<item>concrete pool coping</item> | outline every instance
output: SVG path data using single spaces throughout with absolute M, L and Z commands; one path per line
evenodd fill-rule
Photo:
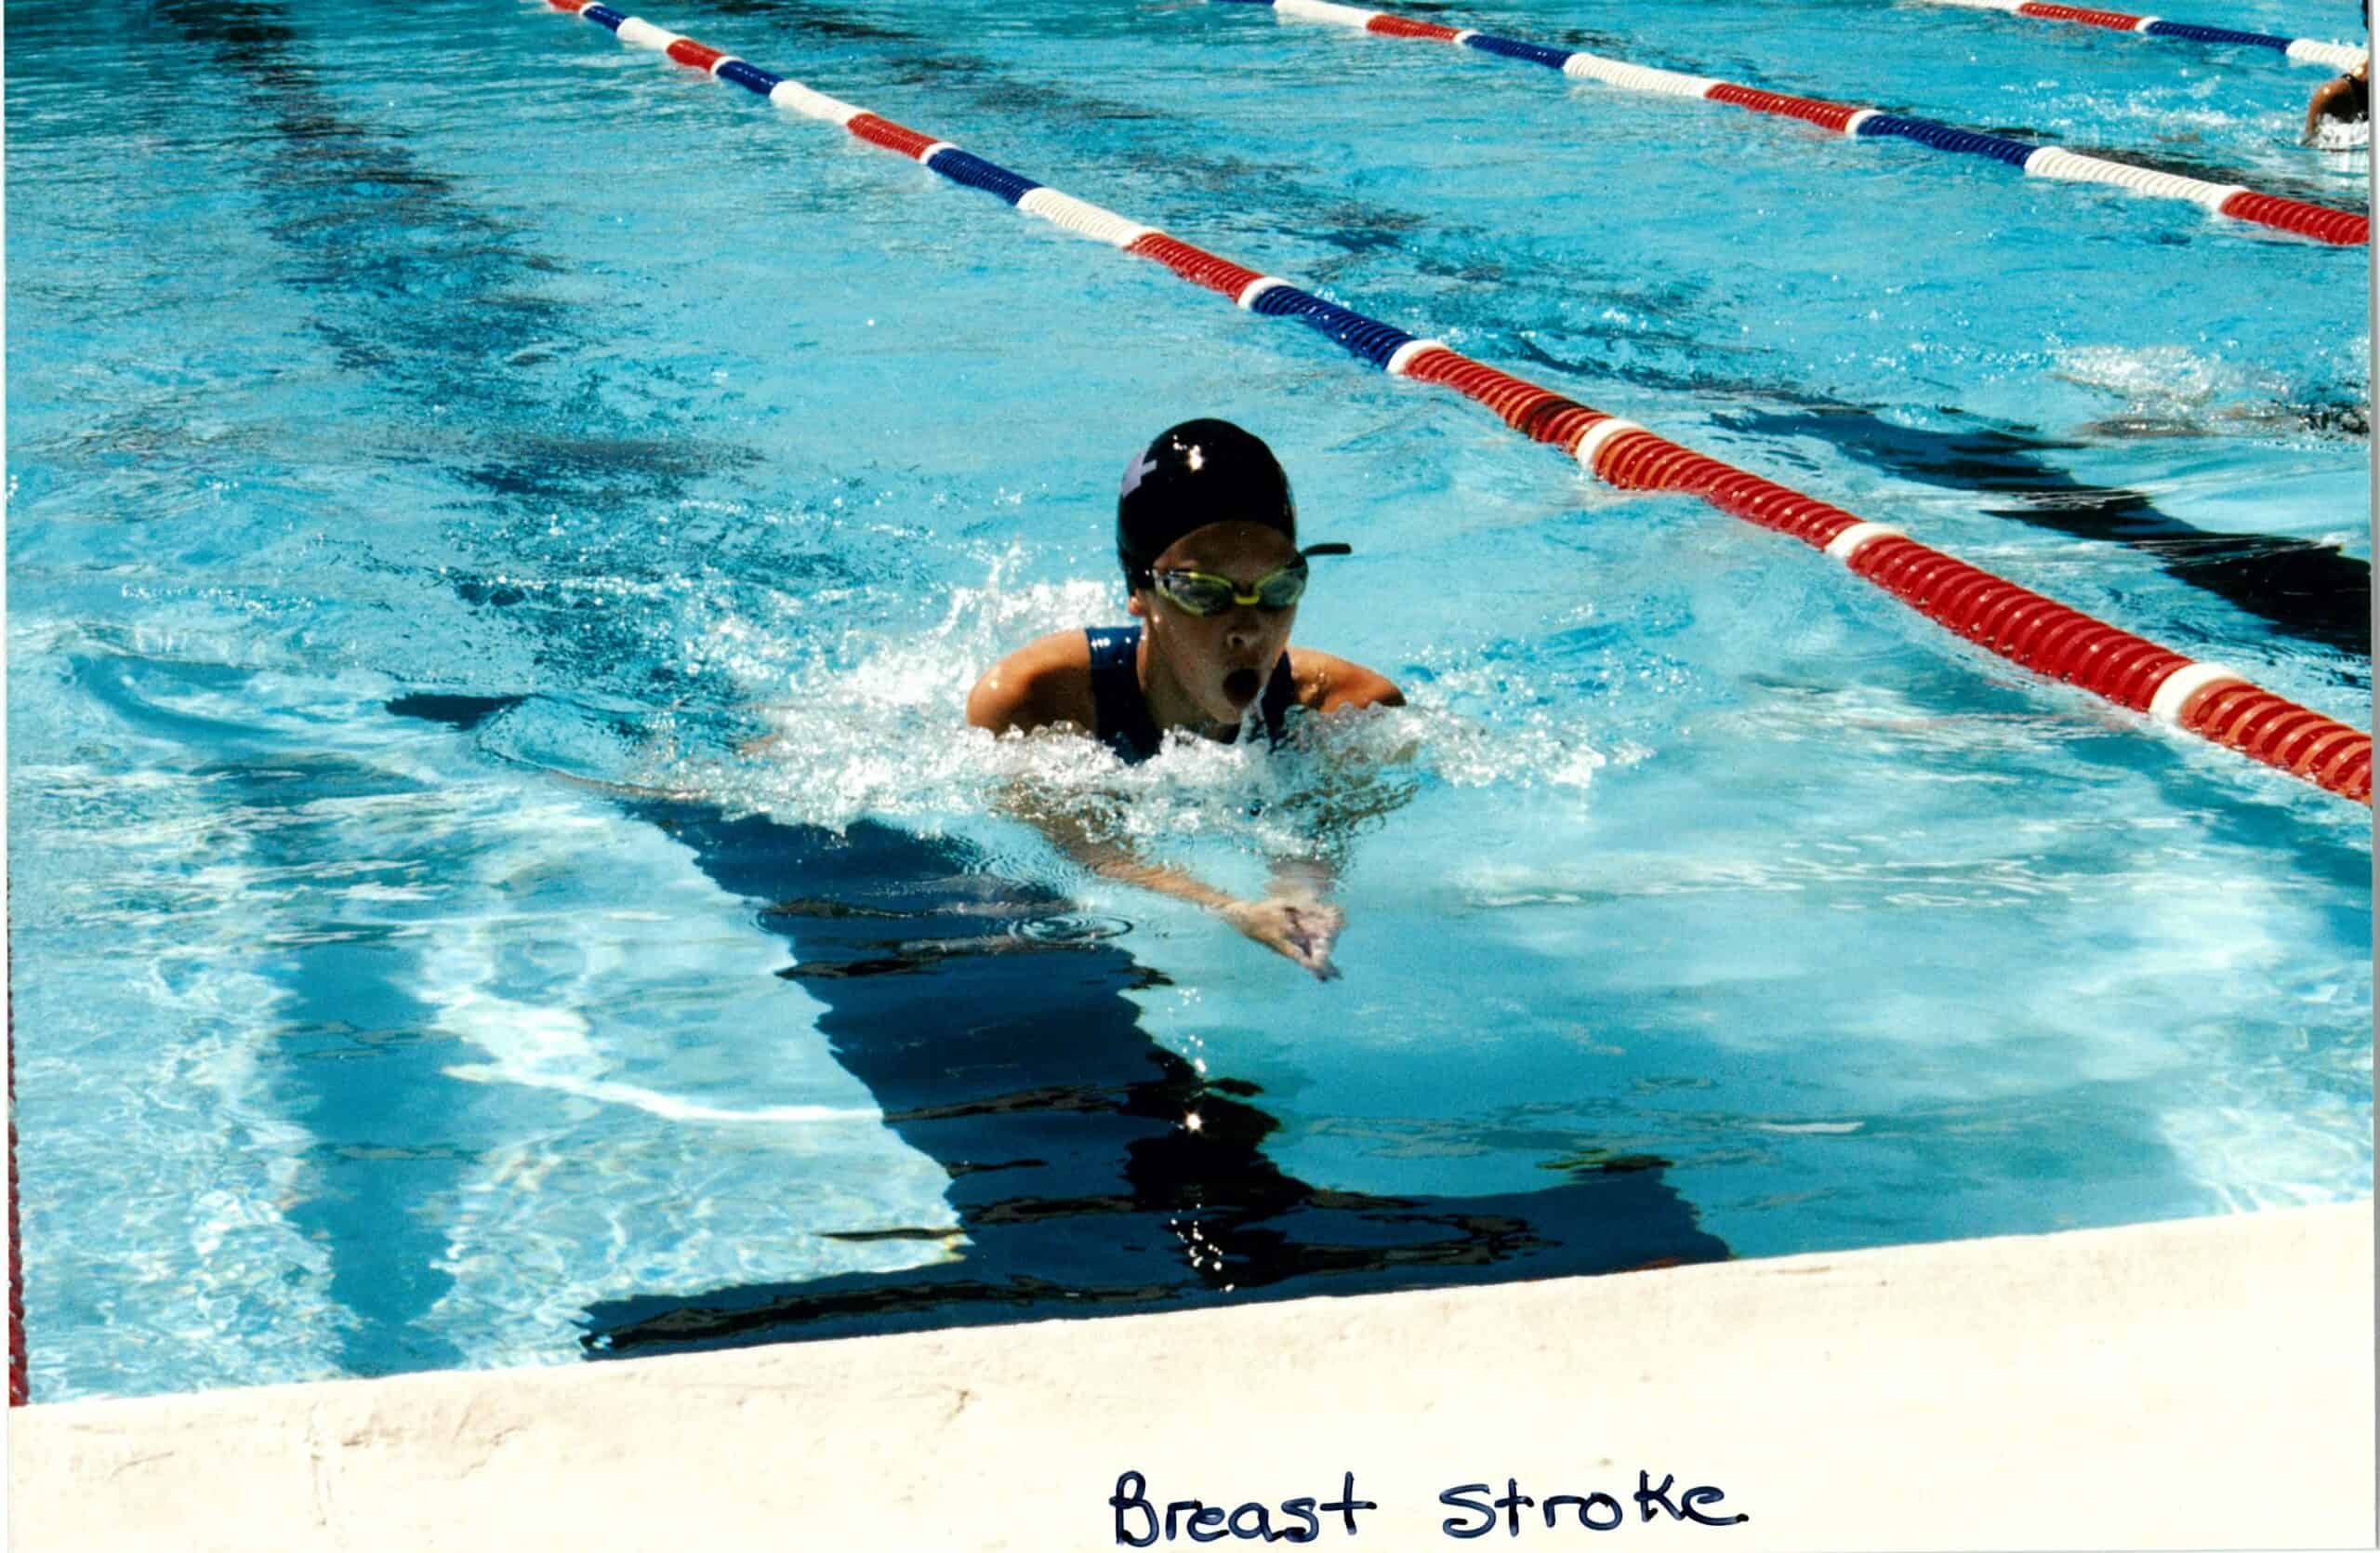
M 533 1548 L 1106 1548 L 1148 1531 L 1168 1502 L 1201 1498 L 1227 1514 L 1198 1525 L 1201 1541 L 1239 1529 L 1303 1527 L 1283 1501 L 1339 1499 L 1345 1473 L 1371 1509 L 1316 1513 L 1321 1541 L 1384 1549 L 1459 1546 L 1439 1523 L 1481 1524 L 1438 1494 L 1474 1482 L 1582 1498 L 1598 1522 L 1621 1510 L 1618 1536 L 1744 1548 L 2373 1547 L 2374 1541 L 2373 1207 L 2366 1202 L 2119 1228 L 1754 1260 L 1604 1277 L 824 1342 L 543 1369 L 459 1373 L 35 1406 L 11 1413 L 9 1528 L 16 1549 Z M 1496 1543 L 1600 1542 L 1567 1503 L 1553 1531 L 1532 1507 Z M 1143 1473 L 1153 1512 L 1109 1505 L 1126 1470 Z M 1749 1520 L 1718 1527 L 1673 1519 L 1672 1507 Z M 1188 1509 L 1161 1546 L 1191 1546 Z

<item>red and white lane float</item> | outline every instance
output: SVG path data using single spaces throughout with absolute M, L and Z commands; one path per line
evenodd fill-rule
M 2368 735 L 2252 684 L 2236 672 L 2173 652 L 1967 564 L 1890 528 L 1725 463 L 1455 352 L 1003 168 L 964 150 L 590 0 L 544 0 L 645 47 L 919 163 L 946 179 L 993 192 L 1020 210 L 1156 262 L 1256 313 L 1296 318 L 1390 375 L 1445 387 L 1490 409 L 1514 430 L 1572 456 L 1586 471 L 1620 488 L 1691 494 L 1723 511 L 1806 543 L 1958 634 L 2012 662 L 2228 747 L 2355 802 L 2371 803 L 2372 741 Z
M 1755 112 L 1800 119 L 1850 138 L 1898 137 L 1947 153 L 1983 156 L 2018 168 L 2030 176 L 2117 186 L 2138 194 L 2189 201 L 2211 212 L 2342 246 L 2361 246 L 2369 241 L 2369 217 L 2362 213 L 2253 192 L 2245 186 L 2215 183 L 1862 106 L 1782 94 L 1712 78 L 1630 63 L 1622 60 L 1321 0 L 1222 0 L 1225 3 L 1270 7 L 1280 17 L 1330 23 L 1384 35 L 1438 42 L 1547 66 L 1573 78 L 1593 80 L 1626 90 L 1726 103 Z M 2071 7 L 2028 6 L 2032 12 Z
M 2285 36 L 2037 0 L 1928 0 L 1934 4 L 1993 11 L 2039 20 L 2080 24 L 2149 36 L 2170 37 L 2203 43 L 2259 47 L 2281 53 L 2290 60 L 2338 70 L 2351 70 L 2367 57 L 2367 49 L 2348 44 Z

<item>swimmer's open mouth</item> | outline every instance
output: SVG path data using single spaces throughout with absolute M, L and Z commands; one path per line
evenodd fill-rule
M 1246 703 L 1255 697 L 1261 685 L 1261 678 L 1255 670 L 1244 668 L 1231 671 L 1223 682 L 1224 692 L 1235 703 Z

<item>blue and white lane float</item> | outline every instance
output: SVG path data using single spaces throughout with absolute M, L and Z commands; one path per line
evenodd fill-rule
M 1592 79 L 1625 90 L 1726 103 L 1756 112 L 1795 118 L 1852 138 L 1899 137 L 1948 153 L 1979 155 L 2019 168 L 2029 176 L 2112 185 L 2141 195 L 2186 200 L 2217 214 L 2344 246 L 2364 246 L 2370 237 L 2367 215 L 2254 192 L 2241 185 L 2218 184 L 1862 106 L 1777 93 L 1713 78 L 1644 66 L 1581 51 L 1514 39 L 1324 0 L 1220 0 L 1229 4 L 1269 6 L 1278 16 L 1340 25 L 1374 33 L 1437 42 L 1547 66 L 1575 79 Z
M 2082 24 L 2149 36 L 2168 37 L 2202 43 L 2260 47 L 2279 52 L 2292 61 L 2343 71 L 2352 70 L 2365 60 L 2368 50 L 2353 45 L 2279 35 L 2037 0 L 1927 0 L 1933 4 L 2001 12 L 2034 19 Z
M 1041 184 L 940 140 L 611 7 L 585 0 L 543 0 L 642 46 L 919 163 L 948 179 L 992 192 L 1020 210 L 1157 263 L 1261 314 L 1294 317 L 1390 375 L 1445 386 L 1495 411 L 1508 425 L 1570 456 L 1588 472 L 1619 488 L 1689 494 L 1731 515 L 1800 539 L 1960 635 L 2014 663 L 2242 752 L 2357 803 L 2371 803 L 2372 740 L 2368 735 L 2258 687 L 2219 665 L 2198 662 L 2023 589 L 1880 524 L 1688 448 L 1425 339 Z

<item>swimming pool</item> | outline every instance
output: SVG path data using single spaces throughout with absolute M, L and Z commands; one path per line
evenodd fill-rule
M 137 15 L 9 17 L 9 866 L 29 1340 L 36 1400 L 1492 1279 L 2171 1217 L 2370 1193 L 2370 812 L 1990 659 L 1793 546 L 1679 498 L 1616 494 L 1451 396 L 1360 369 L 1331 347 L 536 7 L 165 3 Z M 2367 258 L 2158 203 L 1273 17 L 1242 6 L 691 1 L 651 18 L 1831 501 L 2347 721 L 2368 723 Z M 1195 413 L 1237 418 L 1283 453 L 1312 538 L 1354 542 L 1308 595 L 1298 637 L 1389 671 L 1416 703 L 1309 758 L 1193 748 L 1123 776 L 1065 753 L 998 750 L 957 725 L 973 675 L 1032 633 L 1121 617 L 1108 530 L 1117 472 L 1157 428 Z M 1651 63 L 2155 159 L 2176 170 L 2360 208 L 2365 175 L 2292 145 L 2312 74 L 2247 55 L 1874 0 L 1644 5 L 1590 26 L 1549 0 L 1425 14 Z M 1152 849 L 1250 892 L 1277 851 L 1339 853 L 1345 980 L 1318 987 L 1193 910 L 1078 874 L 993 804 L 1016 776 L 1131 794 L 1117 820 Z M 2335 35 L 2329 7 L 2249 0 L 2227 19 L 2293 35 Z

